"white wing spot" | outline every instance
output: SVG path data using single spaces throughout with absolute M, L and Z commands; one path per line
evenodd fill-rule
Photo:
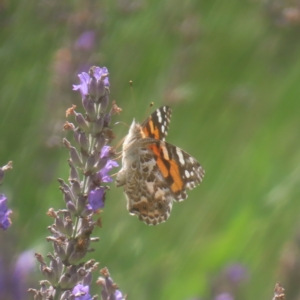
M 159 188 L 158 188 L 154 195 L 154 199 L 162 199 L 160 198 L 164 197 L 165 194 L 163 190 Z
M 183 156 L 182 151 L 178 148 L 176 148 L 176 152 L 179 158 L 179 160 L 181 164 L 181 165 L 185 165 L 184 157 Z
M 159 123 L 162 123 L 162 118 L 160 110 L 157 110 L 157 115 Z
M 185 174 L 186 178 L 189 178 L 190 176 L 190 172 L 189 174 L 188 170 L 185 170 Z
M 166 112 L 166 106 L 164 106 L 163 109 L 164 112 Z
M 145 183 L 148 190 L 150 194 L 153 194 L 154 192 L 154 182 L 148 182 L 146 181 Z
M 194 172 L 192 170 L 190 173 L 191 176 L 194 176 Z
M 140 200 L 142 202 L 147 202 L 149 200 L 144 196 L 142 196 Z
M 169 154 L 167 148 L 164 146 L 162 146 L 163 153 L 163 157 L 167 160 L 169 160 Z
M 163 124 L 161 127 L 161 130 L 164 134 L 165 130 L 165 126 Z

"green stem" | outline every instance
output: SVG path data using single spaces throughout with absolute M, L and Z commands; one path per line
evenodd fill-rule
M 61 292 L 61 287 L 59 286 L 58 285 L 55 289 L 55 293 L 54 300 L 59 300 Z

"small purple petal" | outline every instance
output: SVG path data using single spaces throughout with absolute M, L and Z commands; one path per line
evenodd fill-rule
M 82 97 L 83 97 L 88 94 L 88 85 L 90 77 L 87 73 L 83 72 L 77 76 L 80 78 L 80 84 L 78 85 L 73 85 L 73 90 L 77 90 L 79 89 L 81 93 Z
M 234 300 L 234 298 L 228 293 L 222 293 L 218 295 L 217 295 L 214 300 Z
M 234 283 L 238 283 L 242 281 L 244 281 L 248 279 L 248 274 L 247 270 L 243 265 L 239 264 L 231 264 L 233 265 L 229 265 L 225 270 L 226 277 L 230 278 L 228 279 Z
M 113 181 L 111 177 L 108 174 L 111 169 L 119 166 L 117 162 L 113 160 L 109 159 L 108 159 L 105 165 L 98 173 L 99 180 L 103 182 L 111 182 Z M 109 157 L 109 152 L 111 148 L 112 147 L 107 146 L 103 146 L 100 156 L 102 160 Z
M 104 167 L 105 168 L 101 169 L 98 173 L 98 176 L 100 181 L 103 182 L 108 183 L 106 182 L 111 182 L 113 181 L 111 177 L 108 174 L 109 170 Z
M 117 167 L 119 166 L 117 162 L 113 160 L 108 160 L 105 167 L 109 172 L 112 168 Z
M 101 148 L 101 153 L 100 157 L 103 158 L 104 157 L 108 157 L 109 156 L 109 152 L 111 148 L 112 147 L 107 146 L 103 146 L 102 150 Z
M 112 168 L 117 167 L 119 166 L 117 162 L 112 160 L 108 160 L 106 164 L 98 173 L 99 180 L 103 182 L 111 182 L 113 181 L 111 177 L 109 175 L 109 170 L 110 172 Z
M 86 294 L 82 296 L 78 296 L 74 298 L 77 300 L 92 300 L 92 298 L 90 294 L 89 293 L 89 286 L 84 286 L 81 284 L 76 285 L 73 289 L 72 292 L 73 296 L 74 295 L 81 293 L 85 293 Z
M 12 211 L 7 208 L 7 203 L 6 205 L 7 200 L 6 196 L 4 194 L 0 194 L 0 228 L 1 228 L 5 230 L 11 225 L 11 220 L 10 222 L 9 215 L 10 215 Z
M 92 209 L 94 212 L 98 210 L 99 209 L 104 207 L 105 195 L 105 187 L 101 187 L 94 190 L 93 190 L 89 193 L 88 200 L 88 209 Z
M 87 31 L 83 33 L 82 33 L 78 39 L 77 39 L 76 43 L 76 47 L 80 49 L 86 50 L 90 50 L 94 47 L 95 43 L 95 39 L 96 35 L 94 31 Z
M 123 296 L 121 292 L 122 291 L 116 290 L 114 294 L 114 299 L 117 300 L 123 300 Z
M 99 68 L 101 67 L 96 67 L 94 70 L 94 76 L 95 76 L 97 80 L 99 80 L 103 77 L 105 76 L 104 81 L 105 86 L 109 87 L 108 86 L 110 85 L 108 76 L 109 72 L 108 74 L 108 69 L 105 67 Z

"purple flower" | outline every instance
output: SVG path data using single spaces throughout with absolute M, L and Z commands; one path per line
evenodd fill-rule
M 28 282 L 30 279 L 34 270 L 35 270 L 36 262 L 34 258 L 34 251 L 30 250 L 29 250 L 22 252 L 17 259 L 16 263 L 15 264 L 12 278 L 14 287 L 13 291 L 14 295 L 14 299 L 22 299 L 24 295 L 28 288 Z
M 229 265 L 225 270 L 226 277 L 232 282 L 236 284 L 237 284 L 248 279 L 247 269 L 245 267 L 240 264 L 231 264 L 233 265 Z
M 85 31 L 85 32 L 81 34 L 79 38 L 77 39 L 76 43 L 76 47 L 80 49 L 86 50 L 90 50 L 94 47 L 95 43 L 95 39 L 96 35 L 94 31 Z
M 222 293 L 218 295 L 217 295 L 214 300 L 234 300 L 234 298 L 228 293 Z
M 105 192 L 106 188 L 105 187 L 101 187 L 91 191 L 88 196 L 88 203 L 87 208 L 92 210 L 95 212 L 99 209 L 104 207 L 105 196 Z
M 83 97 L 88 94 L 88 85 L 90 78 L 89 74 L 82 72 L 82 73 L 78 75 L 78 76 L 80 80 L 80 84 L 78 85 L 73 85 L 73 90 L 77 90 L 79 89 Z
M 112 300 L 123 300 L 123 296 L 120 290 L 116 290 L 115 292 L 111 297 Z
M 111 177 L 108 174 L 111 169 L 119 166 L 117 162 L 108 158 L 109 157 L 110 147 L 108 146 L 103 146 L 102 151 L 101 149 L 101 154 L 100 156 L 102 160 L 106 160 L 106 164 L 105 165 L 98 173 L 99 180 L 102 182 L 111 182 L 113 181 Z
M 100 156 L 101 158 L 105 158 L 109 157 L 110 147 L 108 146 L 103 146 L 103 149 L 102 147 Z
M 6 196 L 4 194 L 0 194 L 0 228 L 4 229 L 5 231 L 11 224 L 11 220 L 10 222 L 9 215 L 10 215 L 12 211 L 8 209 L 6 204 L 7 200 Z
M 73 288 L 72 293 L 76 296 L 75 299 L 78 300 L 92 300 L 92 298 L 90 294 L 89 293 L 89 286 L 83 286 L 82 284 L 78 284 Z M 79 295 L 82 293 L 84 295 Z
M 98 174 L 100 181 L 105 182 L 112 182 L 113 180 L 108 174 L 110 170 L 114 167 L 118 167 L 118 163 L 117 162 L 112 160 L 108 160 L 104 168 L 101 169 L 98 173 Z
M 116 289 L 116 285 L 111 278 L 107 272 L 105 278 L 101 277 L 98 280 L 98 284 L 102 286 L 101 297 L 102 299 L 115 300 L 124 300 L 124 298 L 120 290 Z
M 110 83 L 109 85 L 108 71 L 106 67 L 101 67 L 103 68 L 98 67 L 94 67 L 93 70 L 94 77 L 91 77 L 88 73 L 84 72 L 78 75 L 78 76 L 80 80 L 80 84 L 78 85 L 73 85 L 73 90 L 80 90 L 81 94 L 83 98 L 88 94 L 89 94 L 90 83 L 93 82 L 92 78 L 96 78 L 97 84 L 103 80 L 104 84 L 104 86 L 109 87 Z

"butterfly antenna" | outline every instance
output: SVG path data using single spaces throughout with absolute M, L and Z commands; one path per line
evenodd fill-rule
M 137 107 L 136 103 L 135 98 L 133 87 L 133 81 L 131 80 L 129 80 L 129 82 L 131 93 L 131 97 L 134 104 L 134 108 L 136 115 L 137 113 Z
M 150 103 L 146 111 L 146 116 L 143 117 L 145 118 L 150 115 L 150 110 L 152 110 L 153 105 L 154 107 L 154 102 L 150 102 Z

